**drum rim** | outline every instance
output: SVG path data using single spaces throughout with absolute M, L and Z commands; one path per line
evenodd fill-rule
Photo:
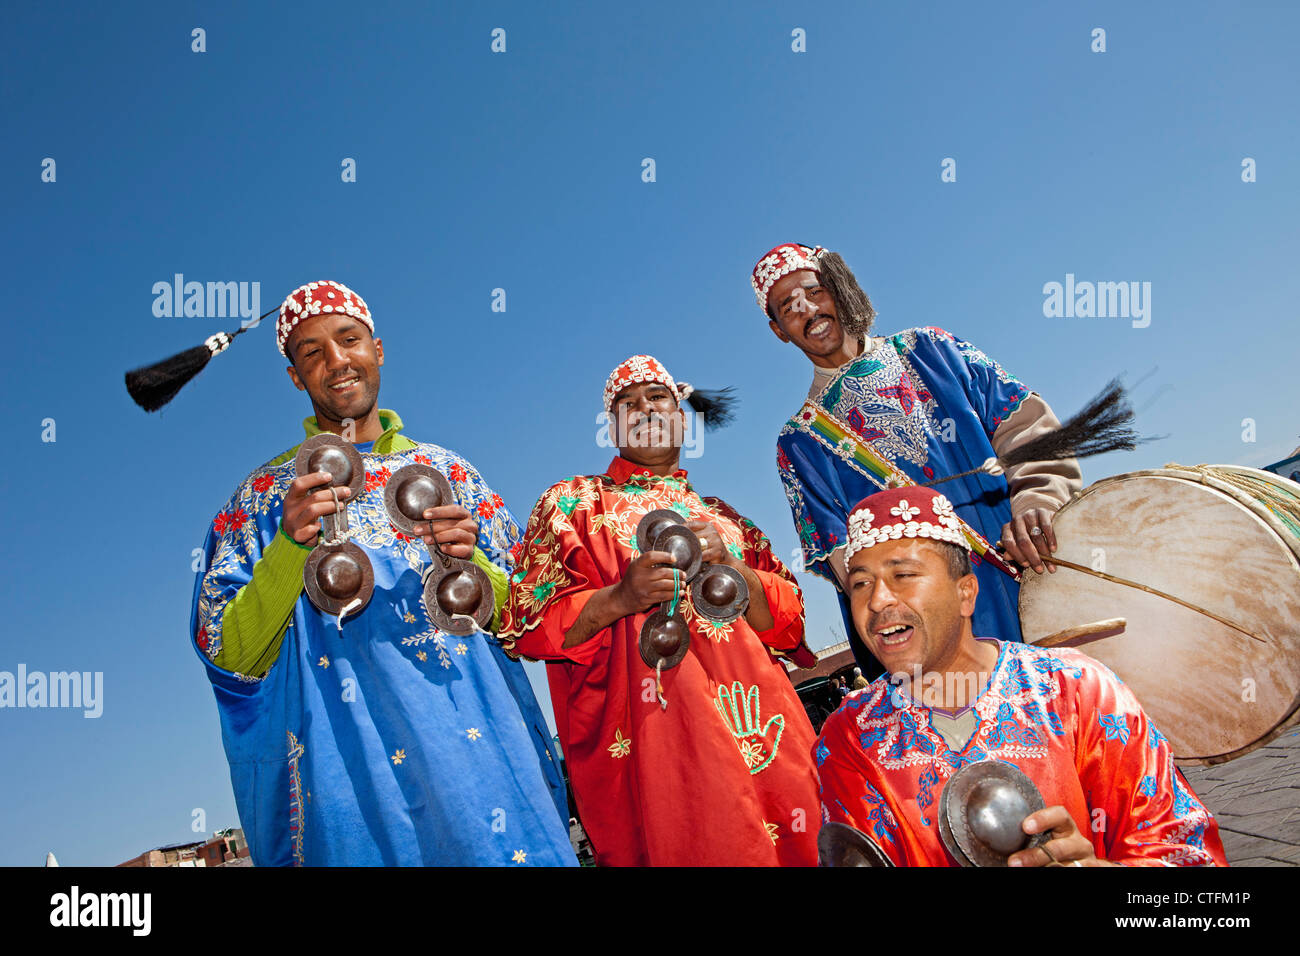
M 1101 478 L 1071 498 L 1071 502 L 1087 496 L 1100 486 L 1118 480 L 1139 477 L 1165 477 L 1203 485 L 1228 495 L 1263 520 L 1295 557 L 1297 571 L 1300 572 L 1300 542 L 1272 512 L 1257 500 L 1247 495 L 1235 486 L 1199 471 L 1194 467 L 1170 462 L 1165 468 L 1140 470 Z M 1270 472 L 1245 466 L 1227 465 L 1203 465 L 1273 482 L 1279 480 L 1295 484 Z

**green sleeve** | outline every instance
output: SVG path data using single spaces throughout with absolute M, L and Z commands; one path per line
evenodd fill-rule
M 263 677 L 275 662 L 299 595 L 303 588 L 303 568 L 312 549 L 295 541 L 281 529 L 253 567 L 251 580 L 241 588 L 224 610 L 222 620 L 222 645 L 213 662 L 223 669 L 258 678 Z
M 475 547 L 472 557 L 472 562 L 486 572 L 491 582 L 494 596 L 494 609 L 492 619 L 490 623 L 490 630 L 494 635 L 499 629 L 501 611 L 506 603 L 508 592 L 508 578 L 507 573 L 492 562 L 480 548 Z

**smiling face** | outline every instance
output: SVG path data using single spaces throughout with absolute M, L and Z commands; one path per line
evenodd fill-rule
M 944 547 L 956 547 L 922 538 L 904 538 L 881 543 L 856 551 L 848 563 L 848 588 L 854 623 L 859 635 L 887 672 L 913 674 L 918 668 L 922 674 L 946 672 L 961 656 L 976 647 L 970 624 L 979 585 L 973 573 L 954 578 Z
M 833 297 L 822 285 L 816 271 L 800 270 L 788 274 L 777 280 L 768 293 L 769 325 L 781 341 L 794 344 L 817 364 L 824 364 L 844 352 L 845 334 L 837 313 L 837 307 Z
M 296 387 L 309 393 L 320 428 L 335 431 L 347 418 L 359 423 L 376 409 L 380 380 L 379 367 L 383 365 L 382 340 L 372 337 L 368 327 L 356 319 L 340 313 L 322 313 L 303 320 L 295 327 L 286 344 L 286 350 L 293 363 L 287 370 Z
M 654 382 L 633 384 L 617 394 L 612 405 L 614 440 L 622 458 L 647 467 L 677 464 L 685 428 L 685 415 L 672 391 L 665 385 Z

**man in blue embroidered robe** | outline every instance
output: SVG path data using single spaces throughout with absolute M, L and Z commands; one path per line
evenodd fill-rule
M 912 328 L 884 338 L 871 334 L 875 310 L 840 257 L 823 249 L 785 243 L 758 260 L 750 281 L 776 337 L 801 349 L 813 364 L 814 374 L 805 407 L 782 428 L 778 441 L 778 468 L 799 535 L 806 569 L 835 585 L 854 655 L 873 677 L 881 670 L 855 632 L 845 591 L 844 538 L 848 506 L 887 486 L 884 480 L 817 426 L 809 408 L 902 472 L 918 484 L 979 468 L 987 459 L 1002 455 L 1060 425 L 1049 405 L 976 347 L 939 328 Z M 1049 569 L 1041 559 L 1056 549 L 1051 517 L 1081 485 L 1078 461 L 1032 462 L 1007 468 L 1004 475 L 974 474 L 939 485 L 963 520 L 995 547 L 999 541 L 1010 559 L 1039 573 Z M 972 556 L 982 595 L 974 617 L 975 632 L 1020 640 L 1017 582 L 977 553 Z
M 567 802 L 547 728 L 522 666 L 506 657 L 491 634 L 480 631 L 462 638 L 444 634 L 425 616 L 421 578 L 431 540 L 455 557 L 470 558 L 490 576 L 499 610 L 507 590 L 507 572 L 520 546 L 520 526 L 472 466 L 453 451 L 404 437 L 399 416 L 377 406 L 382 347 L 365 302 L 339 283 L 320 282 L 296 289 L 281 308 L 276 337 L 295 386 L 309 394 L 316 416 L 304 420 L 306 436 L 331 431 L 354 443 L 366 467 L 365 489 L 353 500 L 341 489 L 353 541 L 364 550 L 374 570 L 374 594 L 363 609 L 339 620 L 313 606 L 303 592 L 303 569 L 320 530 L 320 516 L 337 510 L 326 472 L 295 478 L 295 447 L 252 472 L 215 519 L 204 544 L 205 564 L 196 584 L 190 633 L 214 687 L 238 810 L 255 865 L 577 865 L 569 840 Z M 449 478 L 456 503 L 427 512 L 420 539 L 403 535 L 389 522 L 383 499 L 385 482 L 399 467 L 415 462 L 431 465 Z

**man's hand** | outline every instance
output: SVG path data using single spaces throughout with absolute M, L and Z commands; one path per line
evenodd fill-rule
M 1030 815 L 1022 823 L 1022 829 L 1029 834 L 1049 832 L 1050 840 L 1042 846 L 1018 852 L 1008 857 L 1008 866 L 1025 867 L 1060 865 L 1085 866 L 1111 866 L 1116 865 L 1096 857 L 1091 841 L 1079 832 L 1073 819 L 1063 806 L 1055 805 Z
M 668 552 L 650 551 L 640 555 L 631 562 L 621 581 L 600 589 L 587 601 L 575 622 L 566 633 L 562 646 L 567 649 L 586 642 L 615 621 L 649 609 L 655 605 L 672 600 L 674 589 L 672 557 Z M 680 582 L 680 586 L 683 592 L 686 583 Z
M 307 545 L 312 543 L 320 532 L 319 521 L 321 516 L 341 510 L 350 494 L 350 489 L 343 487 L 337 489 L 339 504 L 336 508 L 334 497 L 328 487 L 334 478 L 328 471 L 320 471 L 295 478 L 290 484 L 285 495 L 282 522 L 285 533 L 300 544 Z
M 674 592 L 674 579 L 671 553 L 659 551 L 649 551 L 640 555 L 631 562 L 620 583 L 615 586 L 614 607 L 621 612 L 620 617 L 646 611 L 655 605 L 672 600 Z M 679 595 L 685 592 L 685 582 L 678 575 Z
M 1028 566 L 1041 575 L 1045 570 L 1055 573 L 1055 566 L 1045 564 L 1041 559 L 1056 551 L 1057 543 L 1052 525 L 1053 511 L 1045 508 L 1033 508 L 1017 516 L 1002 529 L 1000 543 L 1008 556 L 1022 566 Z
M 693 519 L 686 522 L 685 526 L 690 530 L 696 533 L 701 546 L 703 562 L 713 564 L 728 564 L 736 567 L 738 563 L 726 547 L 716 527 L 712 522 L 702 519 Z
M 456 503 L 428 509 L 423 513 L 426 521 L 412 525 L 415 532 L 432 551 L 435 546 L 448 556 L 460 559 L 471 559 L 478 537 L 478 524 L 468 510 Z

